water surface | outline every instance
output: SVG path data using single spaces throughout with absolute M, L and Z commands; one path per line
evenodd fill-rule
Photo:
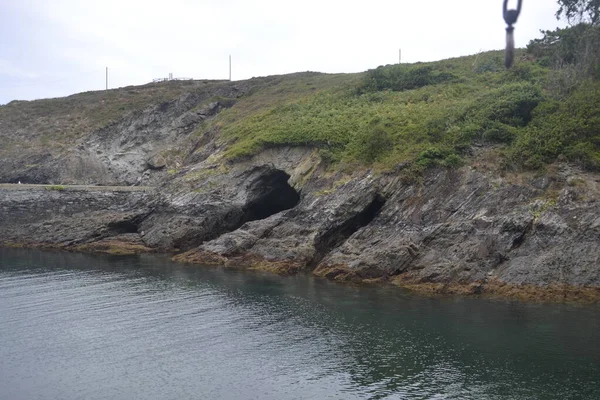
M 121 257 L 0 249 L 0 399 L 355 399 L 600 399 L 600 306 L 546 305 L 454 297 L 423 297 L 392 288 L 347 286 L 305 276 L 287 277 L 174 264 L 165 258 L 149 256 Z

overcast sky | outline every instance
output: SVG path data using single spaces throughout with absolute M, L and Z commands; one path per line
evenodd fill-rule
M 105 67 L 109 67 L 109 87 L 143 84 L 172 72 L 175 77 L 228 79 L 228 55 L 232 54 L 233 80 L 302 71 L 339 72 L 357 72 L 398 61 L 398 48 L 402 49 L 402 62 L 430 61 L 504 48 L 504 26 L 501 14 L 502 0 L 432 0 L 428 1 L 386 0 L 353 1 L 325 0 L 286 1 L 282 0 L 173 0 L 158 2 L 146 0 L 0 0 L 0 105 L 15 99 L 23 100 L 63 96 L 83 91 L 104 89 L 105 83 Z M 539 29 L 554 29 L 561 24 L 553 17 L 558 5 L 555 0 L 524 0 L 523 11 L 516 27 L 516 45 L 523 48 L 529 40 L 540 36 Z

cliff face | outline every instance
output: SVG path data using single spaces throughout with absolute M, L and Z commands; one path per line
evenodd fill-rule
M 32 102 L 14 102 L 0 108 L 0 138 L 4 144 L 0 148 L 0 183 L 73 184 L 114 185 L 153 185 L 166 177 L 168 172 L 167 164 L 182 163 L 186 153 L 185 149 L 194 148 L 197 139 L 193 133 L 201 124 L 235 103 L 236 98 L 246 93 L 253 85 L 227 82 L 167 82 L 162 88 L 158 85 L 148 85 L 144 87 L 118 89 L 113 91 L 81 94 L 62 99 L 39 100 Z
M 350 175 L 338 174 L 329 175 L 310 162 L 312 155 L 297 153 L 298 161 L 281 163 L 286 158 L 274 155 L 262 168 L 263 177 L 275 168 L 290 175 L 289 183 L 300 193 L 300 201 L 296 206 L 263 219 L 249 222 L 176 257 L 182 261 L 238 266 L 288 272 L 311 270 L 317 275 L 339 280 L 361 281 L 381 279 L 405 286 L 437 291 L 478 293 L 484 291 L 504 293 L 515 288 L 545 288 L 566 297 L 572 288 L 593 288 L 592 294 L 600 288 L 600 225 L 599 180 L 596 175 L 586 175 L 566 165 L 557 165 L 555 171 L 543 176 L 518 175 L 501 177 L 496 174 L 470 167 L 429 171 L 420 183 L 405 183 L 395 174 L 376 175 L 367 170 Z M 231 182 L 236 187 L 242 210 L 247 210 L 252 200 L 250 187 L 257 182 L 257 178 L 247 179 L 239 171 L 232 171 L 225 180 L 221 175 L 203 183 L 229 182 L 215 190 L 226 193 Z M 204 204 L 201 194 L 189 203 Z M 250 164 L 244 167 L 256 171 L 258 166 Z
M 41 247 L 77 250 L 95 249 L 127 253 L 152 250 L 144 245 L 137 234 L 138 225 L 148 212 L 152 197 L 152 188 L 102 187 L 80 187 L 66 188 L 59 186 L 0 185 L 0 245 Z M 122 242 L 120 246 L 106 246 L 106 242 L 111 243 L 115 240 Z
M 290 273 L 305 271 L 336 280 L 358 282 L 382 281 L 416 289 L 437 292 L 484 293 L 570 299 L 600 299 L 600 176 L 560 162 L 548 166 L 543 173 L 507 173 L 490 163 L 494 148 L 474 148 L 464 167 L 432 167 L 421 176 L 407 179 L 406 163 L 384 173 L 368 167 L 332 168 L 313 146 L 277 146 L 244 158 L 226 158 L 227 142 L 220 135 L 221 124 L 207 124 L 245 95 L 265 84 L 264 80 L 236 84 L 227 82 L 178 95 L 174 98 L 125 115 L 103 127 L 84 133 L 69 145 L 58 146 L 45 155 L 44 146 L 31 147 L 24 153 L 3 148 L 0 176 L 4 182 L 22 181 L 90 184 L 149 185 L 155 188 L 83 188 L 0 186 L 0 246 L 33 246 L 127 254 L 149 251 L 172 252 L 178 261 Z M 36 165 L 27 164 L 27 158 L 36 155 Z
M 1 243 L 50 246 L 68 249 L 123 252 L 152 251 L 176 252 L 178 261 L 293 273 L 305 271 L 333 279 L 357 282 L 379 280 L 417 289 L 439 292 L 522 294 L 570 298 L 595 298 L 600 292 L 600 210 L 598 177 L 584 174 L 566 165 L 559 165 L 552 174 L 535 177 L 519 175 L 502 177 L 470 167 L 453 170 L 442 169 L 431 171 L 419 183 L 405 183 L 395 174 L 374 174 L 367 170 L 348 174 L 327 172 L 318 164 L 318 156 L 308 148 L 270 150 L 253 159 L 224 168 L 206 162 L 195 165 L 195 174 L 203 177 L 191 183 L 182 176 L 152 192 L 77 191 L 73 190 L 0 190 Z

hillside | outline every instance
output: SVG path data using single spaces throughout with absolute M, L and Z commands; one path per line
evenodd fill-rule
M 156 193 L 84 193 L 67 190 L 0 191 L 0 245 L 56 247 L 65 249 L 118 252 L 156 251 L 173 252 L 180 261 L 293 273 L 306 270 L 332 279 L 364 282 L 383 281 L 421 290 L 586 299 L 600 299 L 600 252 L 596 249 L 600 232 L 600 132 L 600 84 L 591 78 L 574 85 L 539 57 L 520 51 L 513 69 L 504 70 L 500 51 L 435 62 L 384 66 L 358 74 L 325 74 L 309 72 L 236 81 L 177 81 L 74 95 L 66 98 L 10 103 L 0 108 L 0 183 L 25 183 L 157 186 Z
M 282 146 L 310 146 L 318 149 L 322 158 L 334 166 L 373 165 L 380 170 L 388 170 L 407 162 L 414 162 L 410 175 L 435 165 L 459 166 L 471 155 L 473 146 L 493 146 L 497 153 L 495 159 L 505 170 L 537 169 L 561 156 L 584 168 L 595 170 L 600 166 L 597 129 L 600 110 L 600 87 L 597 82 L 582 86 L 565 97 L 554 88 L 550 71 L 522 53 L 514 69 L 504 71 L 500 51 L 432 63 L 380 67 L 362 74 L 338 75 L 307 73 L 261 78 L 238 82 L 178 81 L 75 95 L 66 98 L 13 103 L 0 107 L 1 168 L 0 179 L 6 181 L 131 184 L 134 173 L 141 175 L 147 168 L 138 158 L 161 157 L 171 171 L 180 169 L 189 157 L 203 150 L 196 140 L 210 130 L 224 148 L 223 155 L 226 160 L 234 160 L 253 155 L 267 148 Z M 124 128 L 122 122 L 145 113 L 149 116 L 135 131 L 145 130 L 146 135 L 137 135 L 135 141 L 100 150 L 92 144 L 106 132 Z M 158 115 L 174 113 L 181 119 L 176 137 L 157 121 L 148 121 Z M 128 174 L 129 165 L 114 172 L 108 182 L 94 182 L 94 177 L 105 177 L 112 164 L 137 164 Z M 214 118 L 215 110 L 207 109 L 208 105 L 219 101 L 225 111 Z
M 233 161 L 254 155 L 265 149 L 283 146 L 307 146 L 318 149 L 320 156 L 334 168 L 375 167 L 382 172 L 408 162 L 413 163 L 408 174 L 416 174 L 432 166 L 459 166 L 468 160 L 474 147 L 494 147 L 494 161 L 504 170 L 537 169 L 561 157 L 586 169 L 597 170 L 600 166 L 598 123 L 600 119 L 600 85 L 596 81 L 582 86 L 565 96 L 547 68 L 522 52 L 515 67 L 507 72 L 503 67 L 501 52 L 490 52 L 435 63 L 384 66 L 361 74 L 339 75 L 304 73 L 234 82 L 220 81 L 175 81 L 106 91 L 82 93 L 65 98 L 11 103 L 0 108 L 1 165 L 0 180 L 7 182 L 18 180 L 41 183 L 91 183 L 132 184 L 134 176 L 150 169 L 141 159 L 159 158 L 171 172 L 181 169 L 196 154 L 205 151 L 199 139 L 209 131 L 216 140 L 225 161 Z M 110 176 L 110 182 L 93 182 L 111 170 L 112 164 L 120 166 Z M 99 143 L 116 131 L 111 148 Z M 131 120 L 142 116 L 142 121 L 132 126 Z

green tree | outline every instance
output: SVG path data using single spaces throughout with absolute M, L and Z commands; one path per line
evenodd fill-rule
M 577 24 L 582 22 L 586 22 L 592 25 L 596 25 L 600 24 L 600 0 L 558 0 L 559 8 L 556 14 L 557 20 L 562 17 L 566 17 L 570 24 Z
M 553 31 L 542 31 L 544 36 L 540 39 L 534 39 L 527 45 L 527 51 L 536 57 L 541 64 L 554 68 L 557 72 L 550 76 L 550 85 L 559 97 L 563 97 L 583 81 L 590 78 L 596 80 L 600 78 L 600 0 L 558 0 L 559 9 L 556 13 L 557 18 L 565 17 L 571 26 L 563 29 L 558 28 Z

